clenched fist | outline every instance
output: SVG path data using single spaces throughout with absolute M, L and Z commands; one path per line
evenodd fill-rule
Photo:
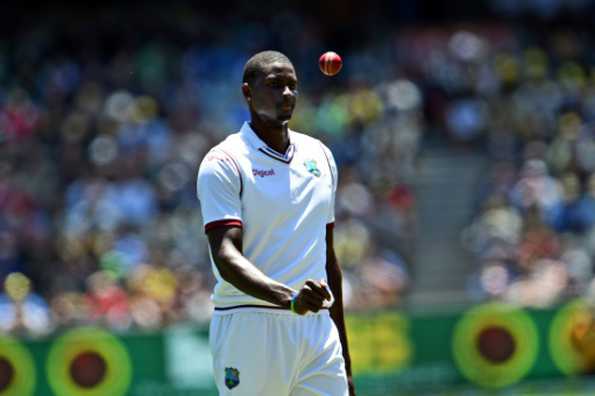
M 326 301 L 331 301 L 332 297 L 325 280 L 317 281 L 310 279 L 308 279 L 299 291 L 294 300 L 294 309 L 296 313 L 303 315 L 310 311 L 316 313 L 321 309 Z

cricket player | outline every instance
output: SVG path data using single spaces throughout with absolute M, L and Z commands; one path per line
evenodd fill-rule
M 330 150 L 316 139 L 289 129 L 288 124 L 296 104 L 298 81 L 294 67 L 286 56 L 276 51 L 265 51 L 256 54 L 245 64 L 241 88 L 252 119 L 209 151 L 200 165 L 197 181 L 197 191 L 206 233 L 209 241 L 211 260 L 217 282 L 212 296 L 215 307 L 210 327 L 210 345 L 214 361 L 214 376 L 220 395 L 265 396 L 337 396 L 354 395 L 342 304 L 341 271 L 337 263 L 333 247 L 334 203 L 337 184 L 337 168 Z

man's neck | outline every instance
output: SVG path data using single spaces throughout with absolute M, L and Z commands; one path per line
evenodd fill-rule
M 264 142 L 271 148 L 280 153 L 286 153 L 290 143 L 289 139 L 288 122 L 284 122 L 278 126 L 274 126 L 268 125 L 253 117 L 250 126 L 260 139 Z

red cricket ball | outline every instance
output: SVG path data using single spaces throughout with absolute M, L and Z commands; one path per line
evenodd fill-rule
M 321 55 L 319 59 L 319 66 L 322 73 L 328 76 L 333 76 L 339 73 L 342 67 L 342 60 L 340 56 L 336 53 L 332 51 L 328 51 Z

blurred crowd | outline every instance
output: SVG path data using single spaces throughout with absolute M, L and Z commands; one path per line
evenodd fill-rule
M 467 291 L 475 299 L 498 298 L 533 306 L 547 306 L 569 295 L 595 294 L 592 266 L 595 249 L 595 59 L 589 47 L 589 35 L 556 28 L 546 32 L 499 23 L 462 26 L 411 27 L 369 22 L 363 14 L 358 28 L 368 31 L 368 41 L 360 43 L 343 38 L 338 48 L 330 48 L 318 24 L 304 13 L 278 13 L 273 22 L 255 19 L 248 24 L 234 16 L 222 21 L 185 8 L 158 9 L 158 25 L 130 24 L 126 10 L 85 19 L 51 22 L 19 31 L 0 47 L 0 330 L 42 335 L 60 327 L 93 322 L 122 330 L 133 328 L 154 329 L 184 321 L 205 322 L 212 311 L 210 297 L 213 281 L 195 190 L 196 169 L 206 151 L 249 118 L 239 88 L 244 62 L 257 51 L 271 48 L 283 50 L 294 61 L 300 82 L 300 96 L 291 127 L 321 139 L 332 149 L 340 169 L 336 211 L 335 248 L 344 272 L 345 303 L 350 311 L 396 307 L 410 288 L 417 230 L 415 186 L 417 161 L 422 144 L 429 139 L 483 151 L 490 164 L 478 186 L 476 215 L 461 235 L 476 264 Z M 318 72 L 317 57 L 328 49 L 338 50 L 346 62 L 340 74 L 330 79 Z
M 449 43 L 461 60 L 449 63 L 449 72 L 443 81 L 437 80 L 441 88 L 450 91 L 454 98 L 447 103 L 444 114 L 445 124 L 453 139 L 459 142 L 473 142 L 486 152 L 489 163 L 478 185 L 477 216 L 463 233 L 463 242 L 472 253 L 476 264 L 474 276 L 469 283 L 469 294 L 477 299 L 496 298 L 527 306 L 544 307 L 574 296 L 585 295 L 591 299 L 595 297 L 593 266 L 595 255 L 595 61 L 587 35 L 555 30 L 545 35 L 511 35 L 504 31 L 461 32 L 451 37 Z
M 317 57 L 324 47 L 312 26 L 295 14 L 272 27 L 256 23 L 222 31 L 219 25 L 197 17 L 199 28 L 187 32 L 189 22 L 179 24 L 178 41 L 136 31 L 118 41 L 87 28 L 88 42 L 59 26 L 39 27 L 19 35 L 0 50 L 0 286 L 0 330 L 41 335 L 60 327 L 94 322 L 122 330 L 133 328 L 155 329 L 178 321 L 207 321 L 212 309 L 210 296 L 213 280 L 195 190 L 196 169 L 206 151 L 228 134 L 237 130 L 248 116 L 239 89 L 243 64 L 252 54 L 282 39 L 299 45 L 289 52 L 301 79 L 300 98 L 292 128 L 317 136 L 332 148 L 340 168 L 336 236 L 337 254 L 345 269 L 346 306 L 354 310 L 396 305 L 408 285 L 415 221 L 415 200 L 411 187 L 414 178 L 415 160 L 423 127 L 422 96 L 418 86 L 401 77 L 390 61 L 372 75 L 367 70 L 379 55 L 388 61 L 394 54 L 381 52 L 390 46 L 342 53 L 350 63 L 336 80 L 330 80 L 317 71 Z

